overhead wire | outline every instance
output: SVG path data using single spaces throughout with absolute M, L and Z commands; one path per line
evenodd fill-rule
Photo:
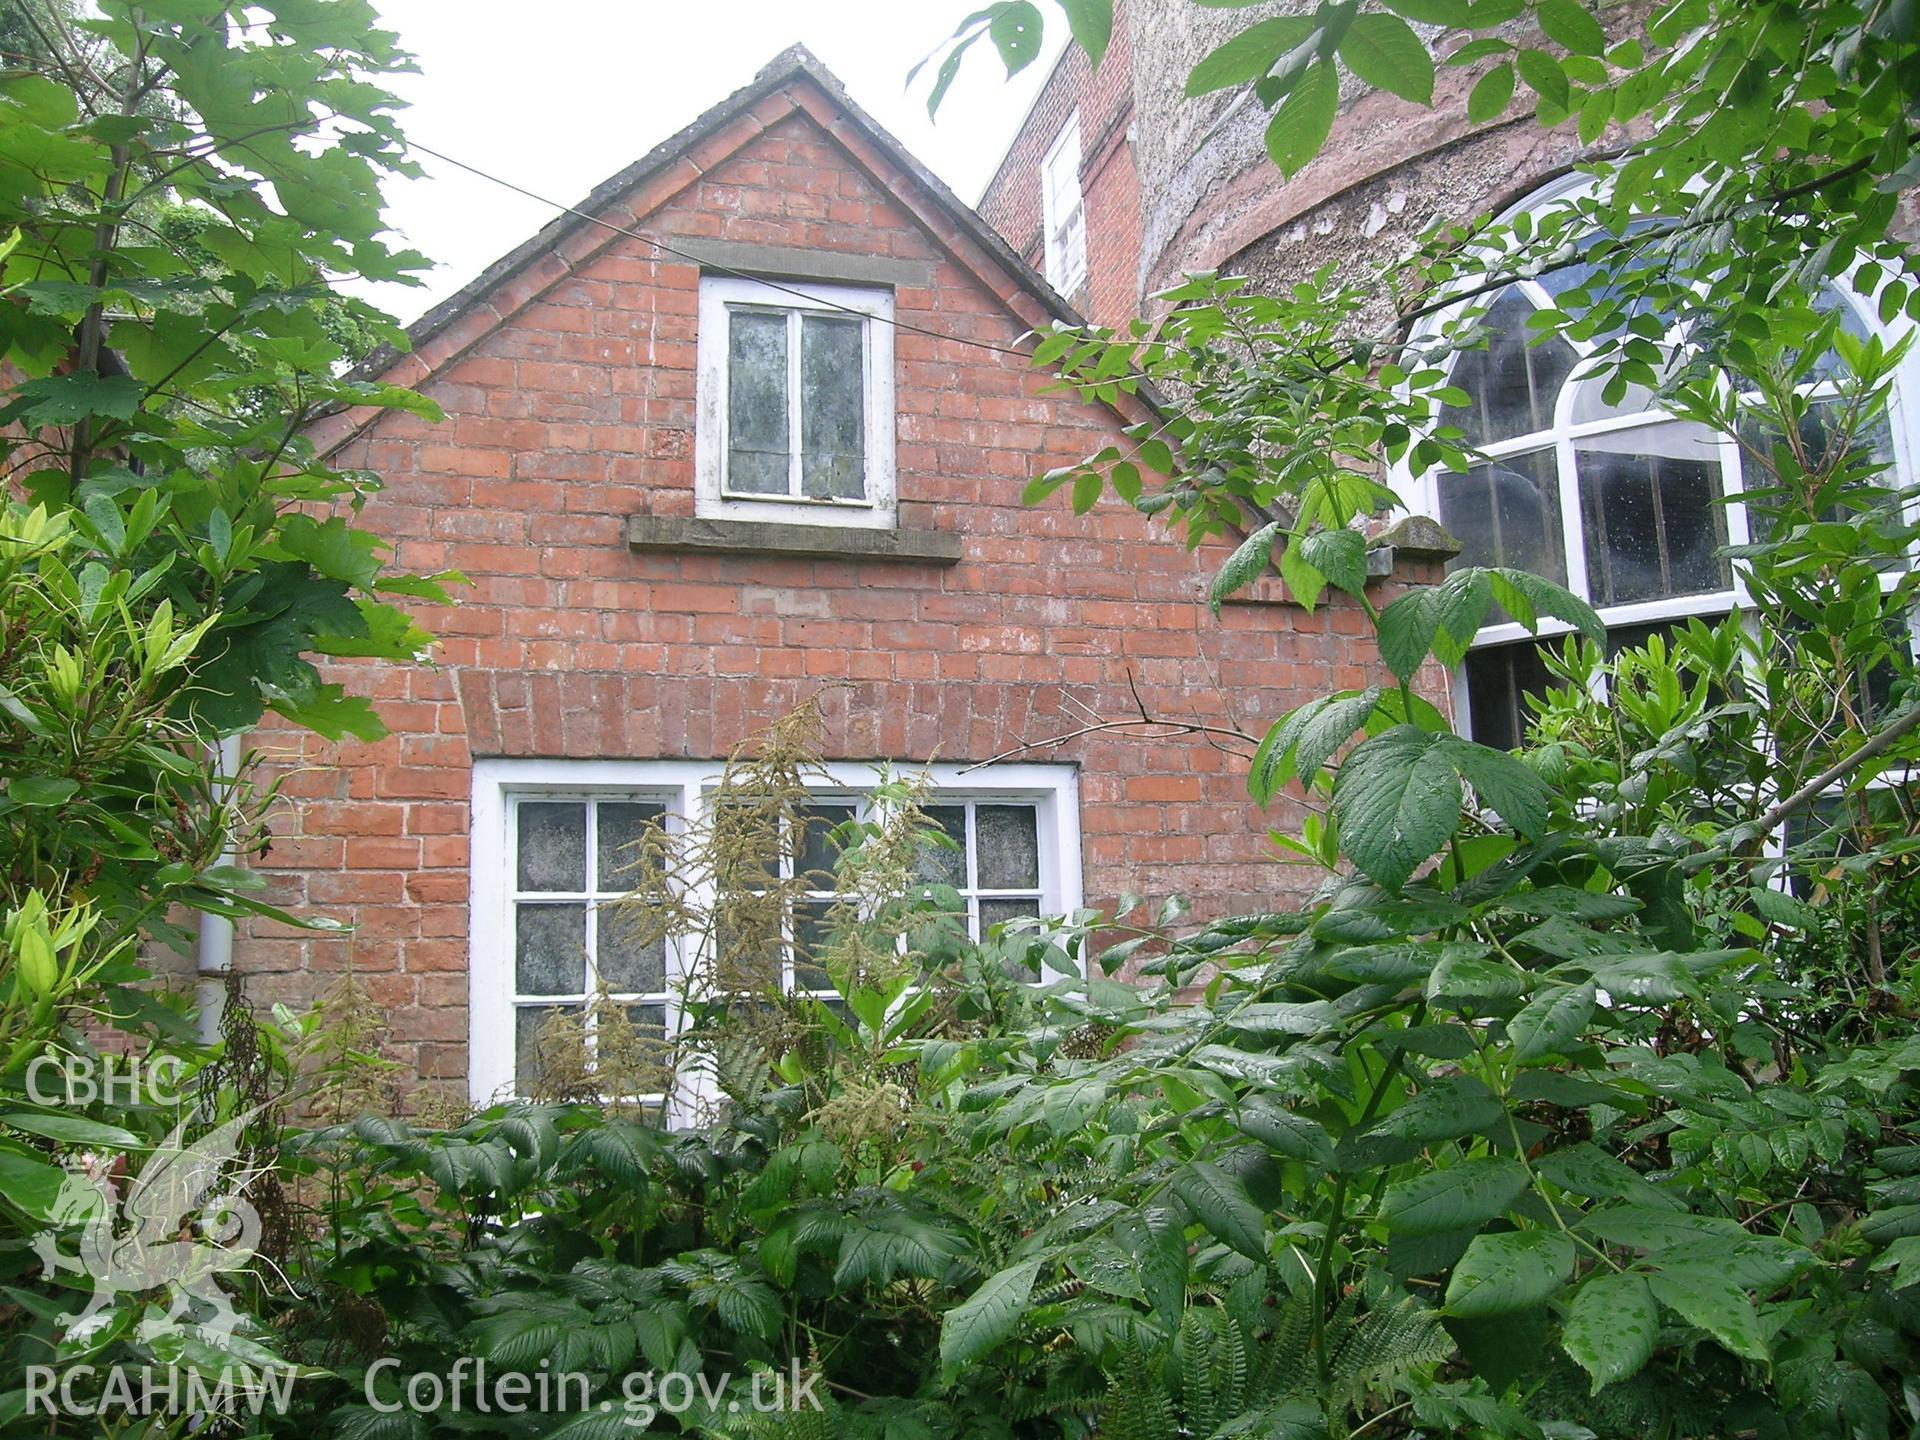
M 410 139 L 409 147 L 559 212 L 570 215 L 618 235 L 634 239 L 672 257 L 698 265 L 702 269 L 753 282 L 775 292 L 801 299 L 813 305 L 837 311 L 940 341 L 976 348 L 1029 361 L 1033 358 L 1030 351 L 942 332 L 899 319 L 875 315 L 864 310 L 701 256 L 631 228 L 616 224 L 585 210 L 549 198 L 505 178 Z

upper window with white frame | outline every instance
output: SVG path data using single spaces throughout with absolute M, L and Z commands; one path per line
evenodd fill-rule
M 1075 111 L 1046 154 L 1041 171 L 1046 279 L 1065 297 L 1074 294 L 1087 279 L 1087 249 L 1084 204 L 1080 176 L 1082 153 L 1079 114 Z
M 788 285 L 712 274 L 700 280 L 696 445 L 696 512 L 700 516 L 792 520 L 883 528 L 895 523 L 895 420 L 891 289 L 794 282 Z
M 1594 347 L 1555 333 L 1540 341 L 1528 322 L 1535 312 L 1556 309 L 1555 291 L 1572 282 L 1551 274 L 1510 284 L 1482 306 L 1486 348 L 1462 351 L 1454 361 L 1448 384 L 1466 393 L 1466 403 L 1441 410 L 1440 423 L 1457 426 L 1483 458 L 1464 472 L 1440 471 L 1400 488 L 1406 505 L 1433 515 L 1463 546 L 1456 564 L 1508 566 L 1544 575 L 1590 602 L 1610 628 L 1610 646 L 1640 642 L 1651 631 L 1695 617 L 1724 615 L 1743 599 L 1738 574 L 1721 550 L 1749 541 L 1748 511 L 1737 501 L 1742 487 L 1741 446 L 1733 439 L 1663 411 L 1656 396 L 1635 384 L 1613 402 L 1603 397 L 1604 381 L 1587 362 Z M 1525 739 L 1528 695 L 1542 693 L 1551 682 L 1535 638 L 1511 621 L 1485 625 L 1461 668 L 1466 728 L 1476 741 L 1510 749 Z M 1835 392 L 1830 375 L 1809 386 L 1803 440 L 1820 444 Z M 1819 299 L 1854 335 L 1865 336 L 1871 322 L 1849 293 L 1832 286 Z M 1896 428 L 1882 424 L 1875 435 L 1880 454 L 1905 484 L 1910 461 L 1895 442 Z M 1563 196 L 1558 188 L 1527 203 L 1537 207 Z M 1565 628 L 1543 620 L 1543 636 Z
M 470 1095 L 477 1104 L 529 1091 L 536 1036 L 556 1010 L 585 1019 L 602 987 L 643 1036 L 668 1041 L 684 1027 L 685 980 L 700 960 L 698 936 L 673 936 L 643 944 L 613 906 L 640 884 L 634 870 L 637 842 L 651 824 L 677 828 L 712 804 L 718 767 L 700 762 L 485 760 L 475 763 L 471 851 Z M 921 819 L 952 843 L 926 846 L 917 865 L 927 884 L 950 887 L 964 908 L 966 931 L 978 941 L 1010 919 L 1069 913 L 1081 905 L 1077 780 L 1073 766 L 1034 764 L 963 773 L 955 766 L 933 766 Z M 811 796 L 797 853 L 776 859 L 780 877 L 831 875 L 834 837 L 847 822 L 875 818 L 871 767 L 831 764 Z M 835 893 L 810 885 L 782 923 L 781 983 L 788 991 L 830 996 L 832 983 L 817 961 Z

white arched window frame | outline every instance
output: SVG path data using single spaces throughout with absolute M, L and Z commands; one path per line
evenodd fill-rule
M 1562 339 L 1578 356 L 1560 381 L 1546 425 L 1478 445 L 1487 463 L 1527 460 L 1536 475 L 1551 475 L 1561 573 L 1552 576 L 1594 606 L 1611 631 L 1722 615 L 1749 600 L 1736 565 L 1726 567 L 1724 583 L 1708 583 L 1641 598 L 1614 599 L 1592 561 L 1582 502 L 1582 456 L 1648 457 L 1650 451 L 1717 467 L 1721 492 L 1731 503 L 1719 505 L 1715 545 L 1740 545 L 1749 539 L 1747 511 L 1737 498 L 1742 488 L 1742 455 L 1738 442 L 1673 417 L 1638 391 L 1614 408 L 1600 400 L 1603 378 L 1587 376 L 1594 347 Z M 1920 475 L 1920 439 L 1914 425 L 1920 414 L 1920 345 L 1916 345 L 1896 372 L 1885 415 L 1890 462 L 1898 485 L 1911 486 Z M 1437 469 L 1415 479 L 1401 461 L 1390 479 L 1406 510 L 1448 522 L 1442 494 L 1448 473 Z M 1874 315 L 1872 295 L 1863 295 L 1843 279 L 1830 287 L 1830 294 L 1849 311 L 1860 333 L 1876 333 L 1888 344 L 1896 343 L 1915 327 L 1903 314 L 1883 326 Z M 1475 652 L 1565 635 L 1572 627 L 1543 616 L 1536 635 L 1513 621 L 1489 625 L 1475 638 Z M 1503 222 L 1593 193 L 1594 182 L 1585 176 L 1571 176 L 1537 191 L 1499 216 Z M 1502 296 L 1476 297 L 1428 319 L 1412 336 L 1416 348 L 1478 305 L 1485 323 Z M 1456 723 L 1467 729 L 1473 702 L 1466 664 L 1452 676 Z M 1552 292 L 1540 279 L 1521 279 L 1510 288 L 1535 309 L 1555 308 Z M 1802 387 L 1814 399 L 1834 392 L 1825 381 Z M 1898 573 L 1889 573 L 1882 584 L 1893 586 Z M 1491 558 L 1468 553 L 1467 563 Z M 1455 375 L 1463 361 L 1451 361 Z

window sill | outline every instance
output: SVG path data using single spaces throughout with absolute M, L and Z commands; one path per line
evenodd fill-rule
M 634 515 L 628 521 L 628 545 L 633 551 L 751 555 L 780 555 L 857 561 L 862 560 L 951 565 L 962 560 L 962 536 L 948 531 L 859 528 L 847 525 Z

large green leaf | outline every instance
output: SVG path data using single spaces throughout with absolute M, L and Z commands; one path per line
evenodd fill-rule
M 1500 1216 L 1528 1186 L 1528 1172 L 1517 1161 L 1503 1157 L 1480 1157 L 1389 1184 L 1380 1203 L 1380 1217 L 1395 1236 L 1414 1237 L 1477 1228 Z
M 1363 82 L 1418 104 L 1427 105 L 1432 101 L 1435 67 L 1429 48 L 1405 21 L 1391 14 L 1371 13 L 1355 16 L 1341 40 L 1338 51 L 1341 61 Z
M 1463 1318 L 1485 1318 L 1531 1309 L 1546 1302 L 1564 1284 L 1574 1268 L 1575 1250 L 1572 1238 L 1558 1231 L 1537 1230 L 1476 1235 L 1452 1273 L 1445 1296 L 1447 1312 Z
M 1044 22 L 1037 8 L 1028 0 L 1000 0 L 990 11 L 989 34 L 1001 57 L 1009 77 L 1023 70 L 1037 58 L 1042 48 Z
M 1308 66 L 1274 114 L 1265 136 L 1269 156 L 1288 178 L 1300 171 L 1321 149 L 1329 134 L 1338 109 L 1339 91 L 1338 78 L 1332 64 L 1320 59 Z
M 1652 1274 L 1648 1280 L 1653 1294 L 1660 1302 L 1712 1336 L 1733 1353 L 1754 1360 L 1767 1360 L 1769 1348 L 1753 1305 L 1744 1290 L 1709 1263 L 1675 1266 Z
M 124 1128 L 80 1116 L 26 1112 L 0 1113 L 0 1123 L 18 1130 L 73 1145 L 105 1149 L 126 1150 L 142 1148 L 142 1140 Z
M 1410 680 L 1431 652 L 1437 626 L 1434 591 L 1428 589 L 1415 589 L 1396 599 L 1381 612 L 1377 626 L 1377 643 L 1383 660 L 1394 675 L 1403 682 Z
M 1280 1155 L 1319 1167 L 1330 1168 L 1334 1158 L 1333 1145 L 1324 1127 L 1316 1121 L 1260 1096 L 1251 1096 L 1240 1104 L 1237 1117 L 1240 1129 Z
M 1015 1333 L 1028 1305 L 1042 1261 L 1036 1258 L 1019 1262 L 990 1276 L 973 1295 L 941 1317 L 940 1358 L 943 1372 L 950 1377 Z
M 1316 29 L 1313 19 L 1296 16 L 1282 16 L 1261 21 L 1237 33 L 1204 57 L 1191 71 L 1186 82 L 1186 94 L 1198 96 L 1220 89 L 1250 83 L 1265 76 L 1275 61 L 1305 40 Z
M 1217 615 L 1224 601 L 1249 584 L 1267 569 L 1271 562 L 1273 545 L 1281 532 L 1280 522 L 1271 522 L 1252 532 L 1236 549 L 1217 573 L 1210 588 L 1209 602 Z
M 1542 989 L 1508 1023 L 1508 1037 L 1514 1048 L 1514 1060 L 1520 1064 L 1536 1064 L 1546 1061 L 1581 1033 L 1592 1015 L 1596 1001 L 1596 986 L 1591 981 L 1578 985 L 1560 985 Z
M 1376 687 L 1355 694 L 1345 693 L 1318 697 L 1276 721 L 1257 749 L 1250 766 L 1248 785 L 1250 795 L 1259 803 L 1267 804 L 1285 783 L 1297 778 L 1302 785 L 1310 785 L 1333 752 L 1364 726 L 1379 704 L 1380 692 Z
M 1452 735 L 1443 739 L 1449 761 L 1461 778 L 1471 785 L 1478 798 L 1524 838 L 1535 838 L 1547 827 L 1550 792 L 1538 774 L 1515 756 Z
M 1491 69 L 1474 84 L 1468 100 L 1468 118 L 1475 123 L 1483 123 L 1501 115 L 1511 101 L 1515 90 L 1516 80 L 1514 66 L 1509 62 L 1502 62 Z
M 1364 741 L 1350 753 L 1336 775 L 1333 804 L 1343 849 L 1360 869 L 1383 888 L 1397 892 L 1421 863 L 1438 851 L 1457 828 L 1463 796 L 1460 781 L 1440 736 L 1403 724 Z
M 1574 0 L 1540 0 L 1537 13 L 1542 28 L 1548 37 L 1574 54 L 1598 56 L 1606 52 L 1607 36 L 1598 21 Z
M 1659 1329 L 1657 1307 L 1645 1277 L 1634 1273 L 1596 1275 L 1584 1282 L 1574 1296 L 1562 1334 L 1562 1344 L 1568 1355 L 1589 1374 L 1592 1392 L 1636 1374 L 1652 1355 Z
M 1317 531 L 1304 537 L 1299 544 L 1300 557 L 1316 569 L 1334 587 L 1354 596 L 1363 594 L 1367 578 L 1367 546 L 1365 537 L 1355 530 L 1341 528 Z
M 0 1197 L 35 1220 L 47 1219 L 54 1210 L 66 1177 L 64 1169 L 17 1149 L 0 1147 Z
M 1197 1221 L 1220 1240 L 1253 1260 L 1266 1261 L 1265 1227 L 1259 1209 L 1254 1205 L 1240 1180 L 1219 1167 L 1203 1161 L 1192 1161 L 1175 1176 L 1171 1188 L 1189 1207 Z
M 1535 628 L 1537 616 L 1544 615 L 1570 623 L 1596 645 L 1605 645 L 1607 628 L 1589 604 L 1555 582 L 1529 572 L 1507 568 L 1488 570 L 1493 598 L 1529 629 Z
M 1099 67 L 1111 40 L 1114 21 L 1112 0 L 1058 0 L 1067 17 L 1072 38 L 1087 55 L 1090 67 Z

